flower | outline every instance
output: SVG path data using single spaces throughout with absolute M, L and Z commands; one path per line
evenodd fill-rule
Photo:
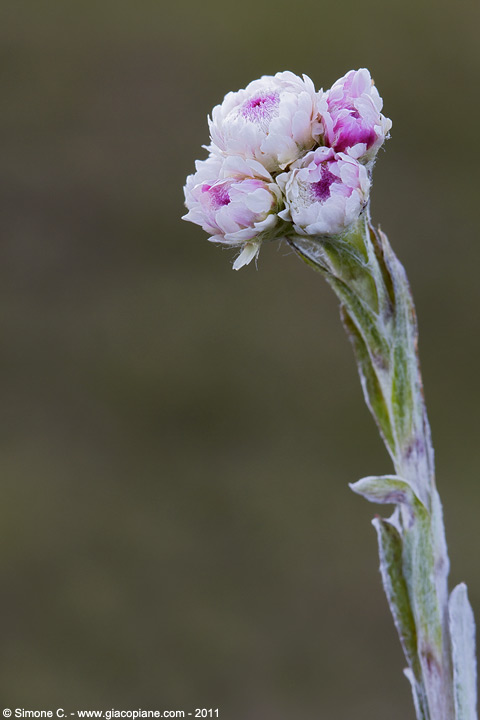
M 382 101 L 367 69 L 351 70 L 327 91 L 317 93 L 310 78 L 285 72 L 263 77 L 250 83 L 245 89 L 228 93 L 222 104 L 216 106 L 209 121 L 211 141 L 208 159 L 196 162 L 196 172 L 188 177 L 184 190 L 187 213 L 183 219 L 196 223 L 210 234 L 209 240 L 242 249 L 233 266 L 236 270 L 257 258 L 262 242 L 294 234 L 328 236 L 345 235 L 358 218 L 368 202 L 374 157 L 390 131 L 391 121 L 382 115 Z
M 275 235 L 278 219 L 277 212 L 282 206 L 282 198 L 280 190 L 268 172 L 257 161 L 233 156 L 225 159 L 211 154 L 207 160 L 196 162 L 196 173 L 188 177 L 184 190 L 185 194 L 185 203 L 189 212 L 182 218 L 200 225 L 211 236 L 209 240 L 236 247 L 242 247 L 242 252 L 233 265 L 235 270 L 248 263 L 258 255 L 262 241 Z
M 356 71 L 352 69 L 342 78 L 335 82 L 331 89 L 324 94 L 320 93 L 319 98 L 319 110 L 322 116 L 325 132 L 325 143 L 334 148 L 336 152 L 345 152 L 355 158 L 365 161 L 372 160 L 387 136 L 392 124 L 391 120 L 385 117 L 381 113 L 383 102 L 371 78 L 369 71 L 364 68 Z
M 321 147 L 307 154 L 304 159 L 295 163 L 292 170 L 277 177 L 277 181 L 285 195 L 286 209 L 278 213 L 282 219 L 292 221 L 296 232 L 303 235 L 337 235 L 346 231 L 358 218 L 368 200 L 370 181 L 367 169 L 345 153 L 335 153 L 333 149 L 326 147 Z
M 323 129 L 320 121 L 317 104 L 317 95 L 311 79 L 304 75 L 302 79 L 291 72 L 280 72 L 273 76 L 265 76 L 250 83 L 245 89 L 228 93 L 222 103 L 214 108 L 209 123 L 212 142 L 211 150 L 226 155 L 237 155 L 258 160 L 270 172 L 277 172 L 299 158 L 307 151 L 312 149 Z

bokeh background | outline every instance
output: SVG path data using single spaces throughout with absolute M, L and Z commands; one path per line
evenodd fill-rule
M 369 521 L 377 509 L 351 493 L 346 484 L 368 474 L 388 472 L 391 466 L 363 402 L 351 350 L 340 325 L 336 299 L 323 282 L 283 247 L 265 246 L 256 269 L 231 272 L 232 254 L 210 245 L 200 228 L 181 222 L 184 178 L 208 141 L 206 115 L 227 93 L 262 75 L 286 69 L 307 74 L 324 89 L 351 68 L 369 66 L 393 120 L 392 138 L 376 164 L 372 209 L 408 270 L 419 312 L 422 362 L 452 563 L 451 582 L 467 581 L 472 603 L 480 621 L 479 346 L 479 28 L 480 6 L 472 0 L 391 1 L 245 0 L 241 3 L 98 0 L 16 0 L 2 4 L 0 30 L 1 114 L 0 373 L 3 426 L 0 455 L 1 603 L 0 695 L 2 707 L 40 709 L 219 708 L 222 720 L 402 719 L 414 717 L 402 655 L 381 589 L 375 535 Z

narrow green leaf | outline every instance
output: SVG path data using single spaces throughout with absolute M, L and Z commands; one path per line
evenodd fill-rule
M 403 532 L 403 569 L 408 588 L 417 634 L 418 657 L 421 665 L 423 682 L 428 700 L 428 706 L 432 720 L 450 720 L 453 716 L 453 697 L 451 697 L 451 679 L 448 660 L 444 654 L 445 630 L 443 622 L 444 618 L 440 605 L 436 577 L 435 552 L 431 516 L 421 503 L 416 503 L 413 523 Z
M 323 274 L 337 295 L 342 304 L 346 306 L 351 317 L 364 339 L 372 358 L 373 363 L 386 367 L 390 357 L 389 346 L 378 325 L 378 295 L 369 265 L 356 249 L 344 240 L 340 242 L 331 238 L 294 236 L 287 239 L 290 245 L 304 262 Z
M 348 336 L 354 348 L 358 368 L 365 401 L 376 422 L 383 440 L 393 459 L 395 455 L 395 441 L 390 419 L 389 409 L 376 371 L 372 365 L 371 358 L 364 340 L 350 316 L 346 308 L 342 306 L 340 309 L 342 321 Z
M 416 618 L 417 630 L 422 637 L 425 647 L 425 652 L 433 653 L 436 657 L 440 657 L 442 645 L 442 623 L 435 580 L 435 559 L 430 517 L 424 505 L 418 503 L 415 508 L 415 522 L 411 528 L 405 529 L 404 538 L 404 570 L 409 586 L 411 596 L 414 600 L 413 610 Z
M 407 505 L 413 511 L 414 505 L 421 502 L 415 492 L 410 482 L 395 475 L 386 475 L 384 476 L 368 476 L 354 483 L 350 484 L 350 488 L 356 493 L 361 495 L 371 502 L 383 504 L 400 504 Z
M 326 278 L 340 300 L 342 304 L 347 310 L 349 315 L 357 330 L 364 340 L 370 356 L 372 364 L 376 367 L 384 371 L 388 370 L 390 363 L 390 348 L 382 328 L 379 327 L 379 317 L 343 280 L 327 274 Z
M 402 537 L 396 527 L 389 521 L 377 516 L 372 522 L 377 532 L 380 560 L 380 569 L 384 588 L 401 643 L 409 666 L 418 680 L 421 676 L 420 667 L 417 651 L 417 637 L 414 617 L 410 602 L 407 584 L 404 576 L 402 563 L 403 547 Z
M 412 373 L 409 364 L 411 360 L 404 343 L 401 339 L 395 346 L 393 354 L 393 366 L 392 389 L 391 403 L 396 425 L 402 438 L 409 437 L 413 434 L 414 428 L 412 424 L 413 408 L 412 386 L 411 377 Z
M 449 621 L 452 651 L 454 686 L 455 716 L 456 720 L 477 720 L 477 687 L 475 641 L 475 624 L 472 610 L 469 601 L 465 584 L 461 583 L 455 587 L 450 596 L 449 603 Z
M 421 682 L 417 680 L 411 668 L 404 669 L 404 674 L 410 682 L 412 691 L 413 699 L 417 720 L 430 720 L 430 715 L 428 709 L 428 704 L 424 688 Z

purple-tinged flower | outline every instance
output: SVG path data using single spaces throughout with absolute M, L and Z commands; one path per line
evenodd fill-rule
M 209 123 L 212 142 L 211 150 L 226 155 L 235 155 L 258 160 L 270 172 L 276 172 L 287 167 L 291 163 L 312 149 L 323 130 L 319 116 L 317 104 L 317 95 L 312 81 L 305 74 L 302 79 L 290 71 L 278 73 L 274 76 L 265 76 L 250 83 L 245 89 L 228 93 L 222 103 L 214 108 Z
M 351 70 L 342 78 L 335 82 L 331 89 L 324 94 L 319 94 L 319 110 L 322 116 L 325 132 L 325 142 L 337 152 L 344 152 L 359 160 L 366 162 L 372 160 L 387 136 L 392 124 L 391 120 L 385 117 L 381 113 L 383 102 L 371 78 L 370 73 L 367 69 Z
M 350 156 L 343 153 L 336 154 L 330 147 L 321 147 L 307 154 L 304 159 L 295 163 L 292 170 L 277 177 L 277 182 L 284 192 L 286 207 L 279 215 L 284 220 L 291 220 L 297 233 L 304 235 L 336 235 L 344 233 L 358 218 L 368 200 L 370 181 L 367 169 Z
M 278 219 L 277 212 L 282 206 L 282 198 L 280 190 L 268 172 L 256 161 L 232 156 L 224 160 L 219 156 L 211 155 L 206 161 L 196 161 L 196 173 L 188 177 L 185 188 L 185 203 L 189 212 L 182 218 L 200 225 L 210 236 L 210 241 L 243 248 L 234 265 L 235 270 L 248 263 L 258 255 L 262 241 L 274 236 Z

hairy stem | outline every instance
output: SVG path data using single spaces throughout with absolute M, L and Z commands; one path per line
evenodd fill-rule
M 374 520 L 378 536 L 382 577 L 387 597 L 408 664 L 406 674 L 411 683 L 417 718 L 424 720 L 475 720 L 477 716 L 473 681 L 475 660 L 472 636 L 473 619 L 465 593 L 455 607 L 462 608 L 463 615 L 456 625 L 451 621 L 453 611 L 449 610 L 448 581 L 449 566 L 440 499 L 435 485 L 434 456 L 424 398 L 418 355 L 418 334 L 415 308 L 404 268 L 395 255 L 384 233 L 373 228 L 367 210 L 349 234 L 340 238 L 329 238 L 294 235 L 287 239 L 299 257 L 325 277 L 339 298 L 343 323 L 354 348 L 366 402 L 376 422 L 395 469 L 395 476 L 365 478 L 351 487 L 373 502 L 392 503 L 396 506 L 391 518 Z M 458 638 L 452 638 L 452 628 L 463 637 L 461 661 L 456 662 Z

